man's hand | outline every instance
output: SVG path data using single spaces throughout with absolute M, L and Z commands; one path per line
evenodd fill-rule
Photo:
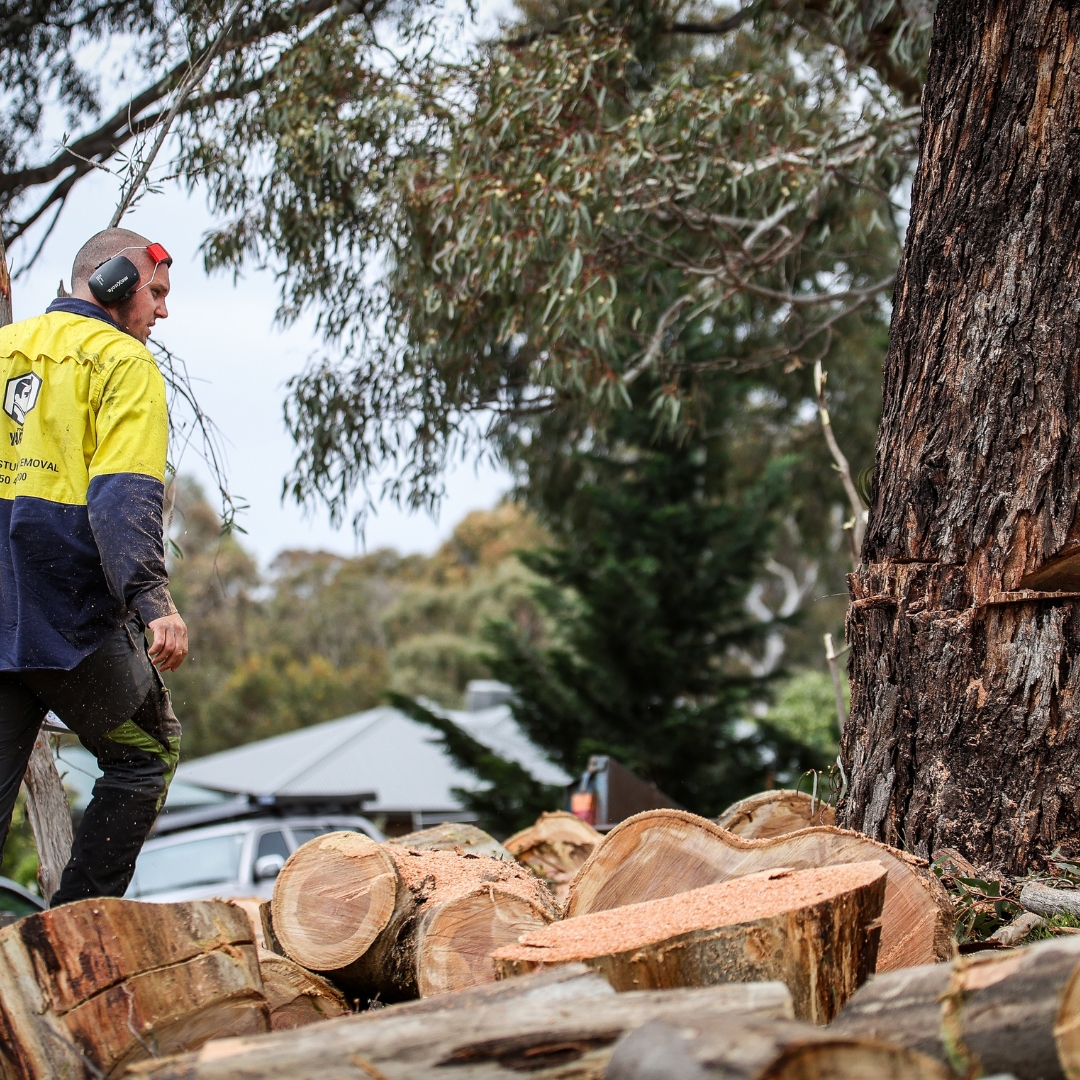
M 186 625 L 179 614 L 172 614 L 151 621 L 148 627 L 153 635 L 153 642 L 149 650 L 150 658 L 160 671 L 173 671 L 179 667 L 188 653 L 188 633 Z

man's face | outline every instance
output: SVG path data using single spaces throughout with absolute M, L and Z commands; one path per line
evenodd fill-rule
M 145 344 L 156 321 L 168 317 L 166 298 L 170 290 L 170 280 L 169 267 L 162 263 L 156 265 L 146 251 L 127 252 L 140 272 L 140 288 L 132 297 L 113 308 L 114 319 L 122 329 Z

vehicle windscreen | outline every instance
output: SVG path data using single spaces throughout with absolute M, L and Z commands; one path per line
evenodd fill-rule
M 134 877 L 126 895 L 130 897 L 141 897 L 163 892 L 233 881 L 239 878 L 241 853 L 244 839 L 244 833 L 236 833 L 175 844 L 143 852 L 138 859 Z

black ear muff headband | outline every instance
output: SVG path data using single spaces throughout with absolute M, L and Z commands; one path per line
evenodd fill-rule
M 153 243 L 145 248 L 155 264 L 154 277 L 143 286 L 139 286 L 140 275 L 133 262 L 123 255 L 123 251 L 132 250 L 131 246 L 126 248 L 109 259 L 98 265 L 89 280 L 89 287 L 95 298 L 104 305 L 112 305 L 127 299 L 153 281 L 159 265 L 171 266 L 173 260 L 161 244 Z

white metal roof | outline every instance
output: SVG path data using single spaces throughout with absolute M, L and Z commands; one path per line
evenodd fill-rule
M 375 801 L 364 806 L 365 813 L 454 811 L 462 809 L 451 788 L 473 789 L 479 785 L 476 777 L 457 768 L 439 745 L 439 733 L 392 707 L 381 707 L 184 763 L 177 770 L 177 780 L 223 792 L 270 796 L 345 796 L 374 791 Z M 471 713 L 457 712 L 445 714 L 498 754 L 518 762 L 545 783 L 569 783 L 569 777 L 543 757 L 518 729 L 506 705 Z

